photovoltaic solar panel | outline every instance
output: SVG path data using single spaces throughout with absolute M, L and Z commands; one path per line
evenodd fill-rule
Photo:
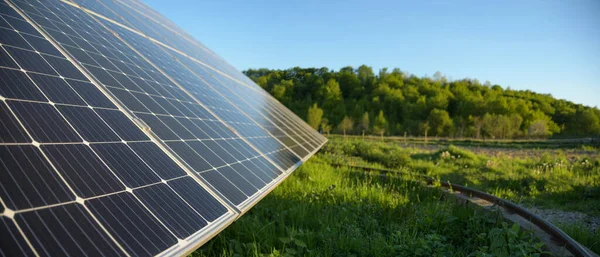
M 41 1 L 3 0 L 0 4 L 0 247 L 0 255 L 13 256 L 88 255 L 137 256 L 185 254 L 201 245 L 245 212 L 319 149 L 327 140 L 252 81 L 178 27 L 138 0 L 53 0 Z

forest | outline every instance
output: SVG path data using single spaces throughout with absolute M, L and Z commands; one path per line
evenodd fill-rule
M 303 68 L 297 67 L 284 70 L 258 69 L 250 69 L 243 72 L 251 79 L 315 128 L 325 133 L 335 132 L 346 134 L 370 134 L 395 136 L 430 136 L 441 137 L 510 139 L 527 138 L 562 138 L 595 137 L 600 136 L 600 110 L 596 107 L 591 107 L 556 98 L 549 94 L 536 93 L 529 90 L 515 90 L 486 82 L 482 84 L 476 79 L 449 80 L 442 73 L 437 72 L 431 77 L 419 77 L 396 68 L 391 70 L 383 67 L 376 75 L 371 67 L 363 65 L 357 68 L 345 67 L 337 71 L 326 68 Z

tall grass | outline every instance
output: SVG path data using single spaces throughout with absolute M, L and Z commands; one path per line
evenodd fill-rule
M 335 169 L 316 156 L 298 169 L 295 173 L 245 215 L 193 254 L 193 256 L 491 256 L 535 256 L 542 252 L 542 245 L 528 233 L 502 222 L 498 214 L 483 214 L 473 209 L 441 200 L 441 192 L 434 188 L 425 187 L 416 180 L 367 174 L 347 168 Z
M 572 157 L 568 158 L 563 154 L 554 152 L 545 154 L 539 157 L 523 158 L 513 158 L 509 156 L 489 156 L 479 155 L 467 150 L 451 145 L 436 151 L 426 151 L 415 148 L 404 148 L 396 145 L 376 142 L 350 141 L 334 139 L 324 147 L 322 157 L 334 162 L 353 160 L 364 164 L 379 165 L 389 168 L 410 171 L 473 187 L 522 204 L 534 204 L 541 207 L 583 212 L 592 215 L 600 215 L 600 155 L 593 157 Z
M 527 206 L 531 206 L 581 212 L 596 217 L 600 216 L 600 152 L 594 155 L 578 156 L 568 156 L 560 151 L 548 151 L 538 156 L 517 158 L 501 154 L 494 156 L 479 155 L 464 149 L 450 145 L 436 151 L 428 151 L 416 148 L 401 147 L 396 144 L 353 140 L 332 139 L 324 148 L 321 158 L 334 163 L 357 163 L 363 165 L 373 165 L 432 176 L 442 180 L 469 186 Z M 600 232 L 586 228 L 583 221 L 574 221 L 568 225 L 561 224 L 567 231 L 571 231 L 574 238 L 579 240 L 596 252 L 600 252 Z

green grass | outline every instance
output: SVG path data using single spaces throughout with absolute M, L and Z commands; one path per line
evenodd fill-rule
M 548 150 L 521 150 L 524 151 L 536 151 L 536 155 L 521 155 L 517 157 L 501 152 L 494 156 L 481 155 L 452 145 L 446 146 L 434 151 L 428 151 L 421 148 L 410 148 L 402 147 L 395 142 L 384 143 L 371 141 L 353 140 L 344 140 L 338 137 L 331 140 L 324 148 L 321 158 L 333 163 L 350 163 L 389 168 L 426 175 L 479 189 L 526 206 L 531 206 L 581 212 L 596 217 L 600 216 L 600 152 L 584 155 L 566 155 L 564 151 Z M 600 252 L 600 235 L 598 231 L 592 232 L 582 223 L 558 224 L 562 227 L 571 232 L 571 236 L 596 252 Z
M 548 208 L 556 208 L 569 211 L 578 211 L 596 216 L 600 215 L 600 153 L 594 157 L 582 157 L 572 156 L 568 158 L 559 152 L 545 153 L 538 157 L 532 158 L 516 158 L 501 155 L 495 156 L 489 156 L 479 155 L 464 149 L 451 145 L 436 151 L 427 151 L 416 148 L 406 148 L 392 144 L 334 139 L 324 147 L 323 158 L 327 159 L 332 162 L 347 162 L 347 158 L 356 157 L 352 160 L 366 164 L 382 165 L 387 168 L 403 170 L 422 174 L 438 178 L 442 180 L 473 187 L 522 204 L 527 204 Z
M 540 256 L 542 245 L 528 232 L 520 231 L 519 227 L 506 224 L 497 213 L 480 213 L 474 209 L 441 200 L 441 192 L 435 188 L 426 187 L 415 179 L 371 175 L 345 168 L 337 169 L 323 162 L 332 156 L 318 155 L 302 166 L 292 175 L 251 210 L 217 236 L 195 252 L 191 256 Z M 406 160 L 395 160 L 400 163 Z
M 430 137 L 426 139 L 423 137 L 409 137 L 405 138 L 400 136 L 388 137 L 381 138 L 380 136 L 374 136 L 370 135 L 364 137 L 364 140 L 391 143 L 401 143 L 414 146 L 425 146 L 429 145 L 436 146 L 447 146 L 451 145 L 469 147 L 489 147 L 511 149 L 579 149 L 587 151 L 594 151 L 600 149 L 600 140 L 587 138 L 579 139 L 498 139 L 451 138 L 440 138 Z M 350 135 L 345 136 L 350 139 L 363 139 L 363 136 Z M 344 136 L 335 134 L 328 137 L 338 139 Z

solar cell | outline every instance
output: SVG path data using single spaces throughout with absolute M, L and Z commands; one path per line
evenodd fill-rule
M 40 1 L 4 0 L 0 5 L 0 158 L 0 253 L 13 256 L 28 255 L 159 255 L 182 254 L 200 245 L 251 207 L 324 144 L 326 140 L 259 87 L 203 45 L 153 10 L 137 1 L 57 0 Z

